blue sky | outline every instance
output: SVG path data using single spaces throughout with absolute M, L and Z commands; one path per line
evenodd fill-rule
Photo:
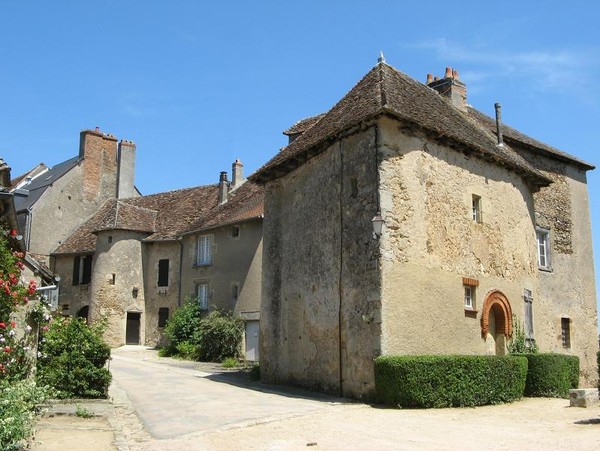
M 492 116 L 494 102 L 501 102 L 504 121 L 526 133 L 589 162 L 600 165 L 597 132 L 600 109 L 600 91 L 595 77 L 600 77 L 600 3 L 589 1 L 435 1 L 352 0 L 348 1 L 139 1 L 0 1 L 0 154 L 18 175 L 41 161 L 51 166 L 77 154 L 80 129 L 95 128 L 137 142 L 136 186 L 145 194 L 217 182 L 220 170 L 230 170 L 235 157 L 244 161 L 246 174 L 255 170 L 287 143 L 281 132 L 300 119 L 327 110 L 375 65 L 380 49 L 389 64 L 423 82 L 427 73 L 442 75 L 446 66 L 457 68 L 468 89 L 468 102 Z M 596 256 L 600 254 L 600 169 L 588 174 Z

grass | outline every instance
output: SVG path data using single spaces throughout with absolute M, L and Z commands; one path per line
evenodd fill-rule
M 94 413 L 89 410 L 86 408 L 79 405 L 77 405 L 76 408 L 75 414 L 77 417 L 84 418 L 90 418 L 94 416 Z

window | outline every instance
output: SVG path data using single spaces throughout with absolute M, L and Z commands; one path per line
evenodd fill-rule
M 203 310 L 208 310 L 209 287 L 209 283 L 200 283 L 197 287 L 197 297 L 200 309 Z
M 564 318 L 561 318 L 561 330 L 562 346 L 567 349 L 571 348 L 570 333 L 570 319 L 566 317 L 562 317 Z
M 465 286 L 464 289 L 464 305 L 465 309 L 474 310 L 474 301 L 475 287 L 469 286 Z
M 523 297 L 524 301 L 525 325 L 524 323 L 525 331 L 525 340 L 527 347 L 529 347 L 534 344 L 535 340 L 534 340 L 533 317 L 533 301 L 532 292 L 525 288 Z
M 481 223 L 482 222 L 481 201 L 481 197 L 473 194 L 472 197 L 472 220 L 477 223 Z
M 160 259 L 158 262 L 158 282 L 157 280 L 158 287 L 167 287 L 169 284 L 169 259 Z
M 196 264 L 200 266 L 203 265 L 212 265 L 212 245 L 213 239 L 212 235 L 202 235 L 198 237 L 197 246 L 197 253 Z
M 234 239 L 235 239 L 240 237 L 240 226 L 235 225 L 237 226 L 232 226 L 230 229 L 230 237 Z
M 463 277 L 464 299 L 464 306 L 465 310 L 476 311 L 476 288 L 479 284 L 478 280 L 473 278 Z
M 116 273 L 112 273 L 111 277 L 110 282 L 111 285 L 115 285 L 116 283 Z
M 108 242 L 109 244 L 113 242 L 113 238 L 112 236 L 108 236 Z
M 537 228 L 536 232 L 537 242 L 538 264 L 539 268 L 546 269 L 550 269 L 550 249 L 549 230 L 540 228 Z
M 163 307 L 159 308 L 158 315 L 158 326 L 159 328 L 163 328 L 166 326 L 168 318 L 169 318 L 169 308 Z
M 74 258 L 73 273 L 73 285 L 79 285 L 88 284 L 91 282 L 92 266 L 92 258 L 91 254 L 86 256 L 77 256 Z
M 231 298 L 234 303 L 237 302 L 239 295 L 239 284 L 236 282 L 232 282 L 231 285 Z

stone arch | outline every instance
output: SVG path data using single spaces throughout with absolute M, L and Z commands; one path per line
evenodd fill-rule
M 489 324 L 490 314 L 493 310 L 496 323 L 496 329 L 500 329 L 506 337 L 512 337 L 512 311 L 510 303 L 505 295 L 500 290 L 494 290 L 489 293 L 484 301 L 481 322 L 481 327 L 482 337 L 485 339 L 488 335 L 490 323 Z

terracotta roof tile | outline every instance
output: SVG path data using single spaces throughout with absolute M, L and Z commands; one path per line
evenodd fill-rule
M 305 132 L 307 130 L 316 124 L 326 113 L 322 113 L 317 115 L 305 118 L 297 122 L 288 129 L 282 133 L 288 135 L 293 135 Z

